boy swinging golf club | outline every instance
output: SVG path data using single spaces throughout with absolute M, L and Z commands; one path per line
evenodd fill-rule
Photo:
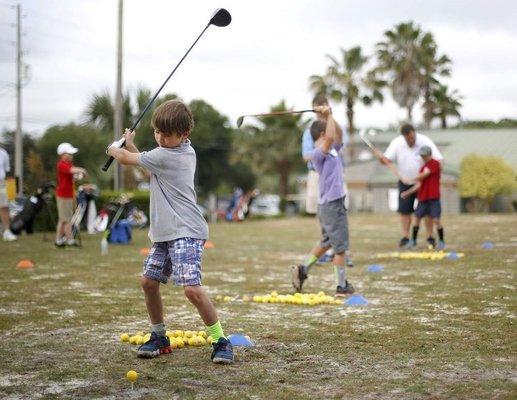
M 329 106 L 318 106 L 314 108 L 323 115 L 326 120 L 316 120 L 311 127 L 311 134 L 315 143 L 315 149 L 312 156 L 312 164 L 320 176 L 319 183 L 318 216 L 322 231 L 321 243 L 312 250 L 306 263 L 291 268 L 293 286 L 296 291 L 300 292 L 311 268 L 326 251 L 332 248 L 335 254 L 333 262 L 337 281 L 336 296 L 341 297 L 354 293 L 354 289 L 351 283 L 346 280 L 345 253 L 349 247 L 347 214 L 344 202 L 344 196 L 343 167 L 338 153 L 343 145 L 342 131 L 336 129 L 336 125 Z
M 150 151 L 140 153 L 134 144 L 134 131 L 127 130 L 123 137 L 127 149 L 120 148 L 119 140 L 108 147 L 107 153 L 123 165 L 139 165 L 151 172 L 150 189 L 150 225 L 149 236 L 154 245 L 145 261 L 141 285 L 144 291 L 146 304 L 152 326 L 150 339 L 138 349 L 138 356 L 149 358 L 170 352 L 170 342 L 165 333 L 162 298 L 160 292 L 160 283 L 165 284 L 172 277 L 175 284 L 183 286 L 185 296 L 195 306 L 214 341 L 213 346 L 212 359 L 214 363 L 232 363 L 234 359 L 232 345 L 225 336 L 215 308 L 201 285 L 201 260 L 204 244 L 208 237 L 208 226 L 196 203 L 196 195 L 194 187 L 194 176 L 196 168 L 196 155 L 188 138 L 194 126 L 193 116 L 189 108 L 180 101 L 170 100 L 157 107 L 152 118 L 152 126 L 158 147 Z

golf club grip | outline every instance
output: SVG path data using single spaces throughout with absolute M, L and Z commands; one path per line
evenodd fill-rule
M 102 171 L 106 172 L 107 171 L 114 160 L 114 159 L 111 155 L 109 158 L 102 167 Z

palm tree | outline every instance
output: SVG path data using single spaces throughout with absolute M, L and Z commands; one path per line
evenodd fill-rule
M 434 117 L 440 118 L 442 128 L 447 129 L 447 116 L 453 116 L 461 118 L 459 110 L 462 106 L 461 101 L 464 97 L 460 96 L 456 89 L 449 93 L 449 88 L 445 85 L 439 84 L 437 88 L 432 91 L 431 101 L 433 105 Z
M 421 55 L 422 47 L 421 45 L 423 34 L 419 26 L 415 26 L 412 22 L 397 24 L 393 30 L 389 30 L 384 33 L 385 40 L 376 44 L 377 51 L 378 67 L 379 71 L 388 75 L 389 84 L 394 99 L 402 108 L 406 108 L 408 120 L 412 121 L 412 112 L 413 108 L 420 96 L 422 85 L 422 77 L 421 70 L 422 66 Z
M 292 133 L 303 131 L 306 126 L 300 114 L 296 114 L 279 117 L 264 117 L 258 118 L 262 126 L 245 126 L 235 139 L 234 154 L 235 161 L 242 161 L 250 164 L 257 175 L 270 174 L 276 174 L 278 178 L 279 194 L 283 200 L 289 192 L 289 179 L 292 172 L 297 168 L 302 167 L 303 163 L 299 155 L 299 137 Z M 272 112 L 288 110 L 283 100 L 270 108 Z
M 424 99 L 423 108 L 424 106 L 424 122 L 428 130 L 431 126 L 431 121 L 434 116 L 433 102 L 431 101 L 432 91 L 439 86 L 438 77 L 446 77 L 450 76 L 450 66 L 451 60 L 445 55 L 437 56 L 437 45 L 432 34 L 428 32 L 424 34 L 421 41 L 420 62 L 422 66 L 422 91 Z
M 85 113 L 87 123 L 92 125 L 102 131 L 112 133 L 114 129 L 114 103 L 108 91 L 104 91 L 103 93 L 93 95 L 87 106 Z M 129 127 L 133 118 L 129 96 L 127 94 L 123 96 L 123 118 L 124 126 Z
M 385 84 L 374 71 L 364 72 L 364 67 L 368 61 L 368 57 L 362 54 L 361 47 L 357 46 L 348 50 L 340 49 L 340 60 L 330 55 L 328 57 L 331 63 L 327 70 L 326 74 L 322 76 L 314 75 L 309 78 L 310 84 L 310 88 L 317 94 L 325 94 L 333 100 L 339 102 L 344 102 L 346 107 L 346 113 L 350 138 L 350 145 L 349 145 L 351 160 L 354 156 L 353 136 L 355 132 L 354 116 L 355 114 L 354 108 L 358 100 L 369 106 L 374 101 L 383 102 L 383 97 L 381 90 Z

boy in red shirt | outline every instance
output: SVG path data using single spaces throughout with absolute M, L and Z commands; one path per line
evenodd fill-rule
M 425 163 L 421 168 L 417 177 L 416 176 L 417 183 L 409 189 L 401 193 L 401 197 L 405 198 L 417 191 L 418 206 L 415 211 L 414 223 L 411 242 L 407 244 L 409 248 L 416 246 L 416 242 L 421 219 L 428 215 L 432 218 L 433 222 L 437 229 L 439 240 L 437 245 L 433 247 L 440 250 L 445 247 L 443 226 L 441 225 L 440 180 L 441 169 L 440 162 L 432 158 L 432 152 L 431 148 L 427 146 L 422 146 L 419 153 Z M 436 242 L 431 235 L 427 241 L 432 245 Z
M 72 165 L 73 155 L 79 150 L 68 143 L 61 143 L 57 149 L 59 157 L 56 167 L 57 175 L 56 200 L 58 213 L 58 221 L 56 229 L 56 238 L 55 245 L 58 247 L 63 247 L 66 245 L 77 245 L 72 234 L 72 228 L 71 221 L 74 210 L 74 191 L 73 182 L 74 174 L 78 174 L 87 175 L 85 168 L 75 167 Z

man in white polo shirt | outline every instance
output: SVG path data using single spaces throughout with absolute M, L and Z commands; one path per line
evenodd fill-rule
M 7 173 L 10 172 L 10 165 L 9 156 L 7 152 L 2 148 L 0 148 L 0 219 L 4 230 L 2 236 L 4 241 L 14 241 L 18 238 L 10 231 L 10 225 L 8 205 L 7 191 L 5 183 L 5 178 Z
M 415 194 L 404 199 L 400 197 L 400 193 L 407 190 L 411 187 L 411 181 L 415 179 L 419 174 L 419 170 L 423 164 L 422 158 L 419 154 L 420 148 L 424 146 L 429 146 L 432 151 L 432 158 L 441 162 L 443 157 L 439 150 L 429 137 L 416 133 L 415 128 L 410 124 L 405 124 L 400 128 L 401 135 L 393 139 L 390 143 L 383 155 L 380 151 L 377 155 L 382 163 L 386 165 L 392 163 L 396 163 L 399 172 L 402 179 L 398 181 L 399 195 L 399 199 L 398 211 L 400 215 L 402 227 L 402 237 L 399 244 L 400 248 L 406 248 L 410 242 L 409 236 L 411 221 L 411 217 L 414 211 Z M 432 221 L 428 217 L 425 222 L 428 235 L 428 243 L 434 247 L 435 243 L 432 233 Z

